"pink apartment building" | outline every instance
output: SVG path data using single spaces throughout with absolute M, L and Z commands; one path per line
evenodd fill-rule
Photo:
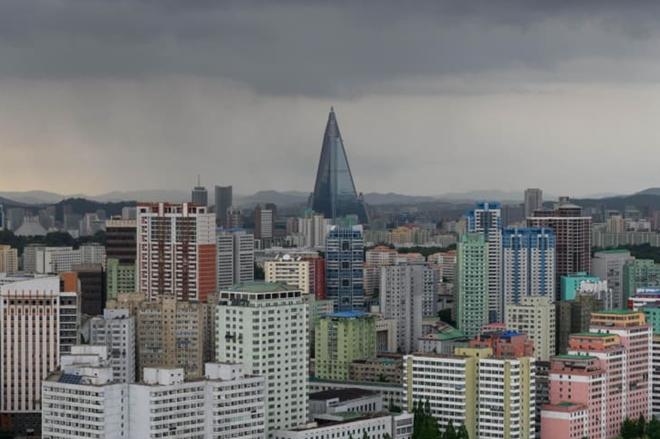
M 541 417 L 541 438 L 576 438 L 605 439 L 617 437 L 625 417 L 635 419 L 642 415 L 650 417 L 651 330 L 643 313 L 630 311 L 606 311 L 592 314 L 590 332 L 570 335 L 569 344 L 569 355 L 554 356 L 551 361 L 549 381 L 549 403 L 543 407 Z

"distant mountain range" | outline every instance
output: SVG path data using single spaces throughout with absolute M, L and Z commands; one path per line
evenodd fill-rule
M 17 206 L 52 205 L 66 199 L 80 198 L 101 203 L 115 203 L 133 201 L 141 202 L 166 200 L 174 202 L 182 202 L 190 200 L 190 192 L 179 190 L 155 190 L 115 191 L 96 195 L 76 194 L 67 195 L 44 191 L 37 190 L 22 192 L 0 192 L 0 202 L 8 207 Z M 457 203 L 468 203 L 485 200 L 496 200 L 506 203 L 522 203 L 523 191 L 480 190 L 482 191 L 454 192 L 431 196 L 420 196 L 395 193 L 365 193 L 364 197 L 367 203 L 373 206 L 384 205 L 411 205 L 436 202 Z M 283 191 L 267 190 L 248 195 L 234 194 L 235 204 L 240 207 L 252 208 L 258 204 L 272 203 L 282 207 L 304 206 L 308 202 L 309 193 L 300 191 Z M 620 205 L 635 202 L 656 204 L 650 200 L 660 196 L 660 187 L 646 189 L 631 195 L 597 194 L 579 199 L 585 206 L 604 205 Z M 555 196 L 545 194 L 544 199 L 548 201 L 557 200 Z M 209 190 L 209 205 L 213 204 L 213 191 Z

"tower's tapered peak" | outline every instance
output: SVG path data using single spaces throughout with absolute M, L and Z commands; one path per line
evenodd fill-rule
M 317 174 L 314 191 L 310 199 L 310 207 L 315 211 L 321 213 L 327 218 L 336 219 L 348 215 L 357 215 L 360 222 L 364 223 L 368 221 L 367 213 L 363 202 L 358 198 L 344 146 L 333 107 L 331 107 L 323 139 L 322 149 Z

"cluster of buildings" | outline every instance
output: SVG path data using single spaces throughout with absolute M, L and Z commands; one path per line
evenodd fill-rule
M 423 403 L 440 428 L 463 426 L 471 438 L 615 438 L 624 419 L 660 415 L 660 265 L 618 249 L 592 252 L 593 218 L 564 198 L 549 210 L 539 188 L 525 191 L 524 220 L 510 225 L 499 202 L 479 202 L 456 226 L 451 236 L 434 235 L 421 226 L 402 226 L 389 231 L 385 241 L 368 227 L 370 212 L 353 182 L 335 114 L 330 111 L 314 192 L 302 218 L 289 218 L 281 229 L 275 205 L 257 205 L 249 229 L 240 210 L 233 205 L 232 186 L 215 187 L 215 206 L 210 209 L 206 189 L 197 183 L 189 203 L 138 203 L 131 214 L 102 220 L 107 243 L 68 247 L 26 246 L 21 257 L 10 246 L 0 246 L 0 429 L 50 438 L 274 438 L 278 439 L 411 438 L 416 407 Z M 456 248 L 422 254 L 408 248 L 433 242 Z M 276 247 L 283 228 L 289 248 Z M 93 229 L 98 223 L 90 216 L 85 227 Z M 614 216 L 607 224 L 620 229 Z

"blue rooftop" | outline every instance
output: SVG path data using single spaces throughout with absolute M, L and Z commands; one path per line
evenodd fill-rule
M 328 314 L 325 314 L 329 317 L 336 318 L 355 318 L 364 317 L 369 315 L 369 313 L 361 311 L 353 310 L 349 311 L 341 311 Z

